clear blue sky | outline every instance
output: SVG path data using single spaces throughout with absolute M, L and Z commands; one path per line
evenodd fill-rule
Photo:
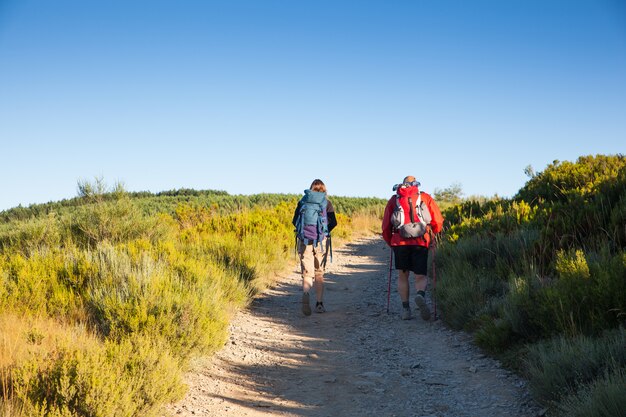
M 269 192 L 301 193 L 317 177 L 325 181 L 331 195 L 389 197 L 392 185 L 408 174 L 416 175 L 427 193 L 459 182 L 465 194 L 512 196 L 527 181 L 523 169 L 530 164 L 539 172 L 554 160 L 574 160 L 580 155 L 626 153 L 626 4 L 619 0 L 365 1 L 320 0 L 188 1 L 0 0 L 0 209 L 74 197 L 78 180 L 102 177 L 109 185 L 121 180 L 129 191 L 160 191 L 179 188 L 220 189 L 236 195 Z

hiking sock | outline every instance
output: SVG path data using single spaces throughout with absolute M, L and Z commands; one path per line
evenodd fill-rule
M 407 302 L 402 302 L 402 305 L 404 309 L 410 308 L 410 304 L 409 301 L 405 301 Z
M 425 298 L 425 291 L 421 290 L 419 290 L 418 292 L 417 290 L 417 295 L 420 295 Z

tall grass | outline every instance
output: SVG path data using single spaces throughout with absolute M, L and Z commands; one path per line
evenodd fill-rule
M 559 336 L 555 338 L 539 342 L 529 346 L 529 352 L 525 359 L 530 377 L 532 390 L 541 401 L 546 402 L 555 401 L 576 391 L 598 378 L 602 377 L 620 369 L 626 370 L 626 329 L 616 329 L 607 332 L 597 337 L 579 336 L 573 337 Z
M 564 398 L 561 403 L 557 405 L 559 415 L 563 417 L 622 417 L 626 416 L 626 394 L 626 370 L 623 368 L 613 368 L 614 370 L 607 370 L 605 374 L 593 380 L 590 384 L 583 387 L 578 391 Z

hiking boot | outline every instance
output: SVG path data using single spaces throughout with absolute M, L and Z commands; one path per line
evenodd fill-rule
M 403 320 L 407 320 L 411 319 L 411 312 L 410 308 L 406 307 L 408 308 L 403 308 L 403 310 L 401 314 L 401 319 Z
M 316 304 L 315 311 L 318 313 L 324 313 L 326 311 L 324 306 L 322 302 L 317 302 Z
M 312 312 L 310 305 L 310 298 L 309 293 L 303 293 L 302 298 L 302 311 L 305 316 L 310 316 Z
M 420 311 L 420 315 L 423 320 L 427 321 L 429 320 L 431 315 L 430 310 L 426 302 L 425 298 L 421 295 L 418 294 L 415 298 L 415 302 Z

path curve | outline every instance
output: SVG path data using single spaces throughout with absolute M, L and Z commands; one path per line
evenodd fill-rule
M 333 262 L 327 267 L 325 304 L 328 312 L 305 317 L 300 311 L 300 277 L 296 270 L 281 279 L 277 286 L 255 299 L 249 308 L 238 313 L 230 327 L 230 337 L 225 347 L 212 358 L 198 361 L 186 378 L 189 389 L 185 399 L 168 407 L 174 416 L 230 416 L 267 417 L 271 416 L 340 417 L 352 416 L 401 417 L 427 416 L 450 417 L 529 417 L 538 415 L 539 408 L 531 400 L 524 380 L 500 367 L 498 362 L 480 353 L 467 334 L 446 329 L 440 321 L 423 322 L 418 316 L 405 322 L 399 319 L 400 308 L 398 295 L 392 285 L 390 314 L 386 314 L 386 296 L 389 261 L 389 249 L 380 237 L 362 239 L 335 250 Z

